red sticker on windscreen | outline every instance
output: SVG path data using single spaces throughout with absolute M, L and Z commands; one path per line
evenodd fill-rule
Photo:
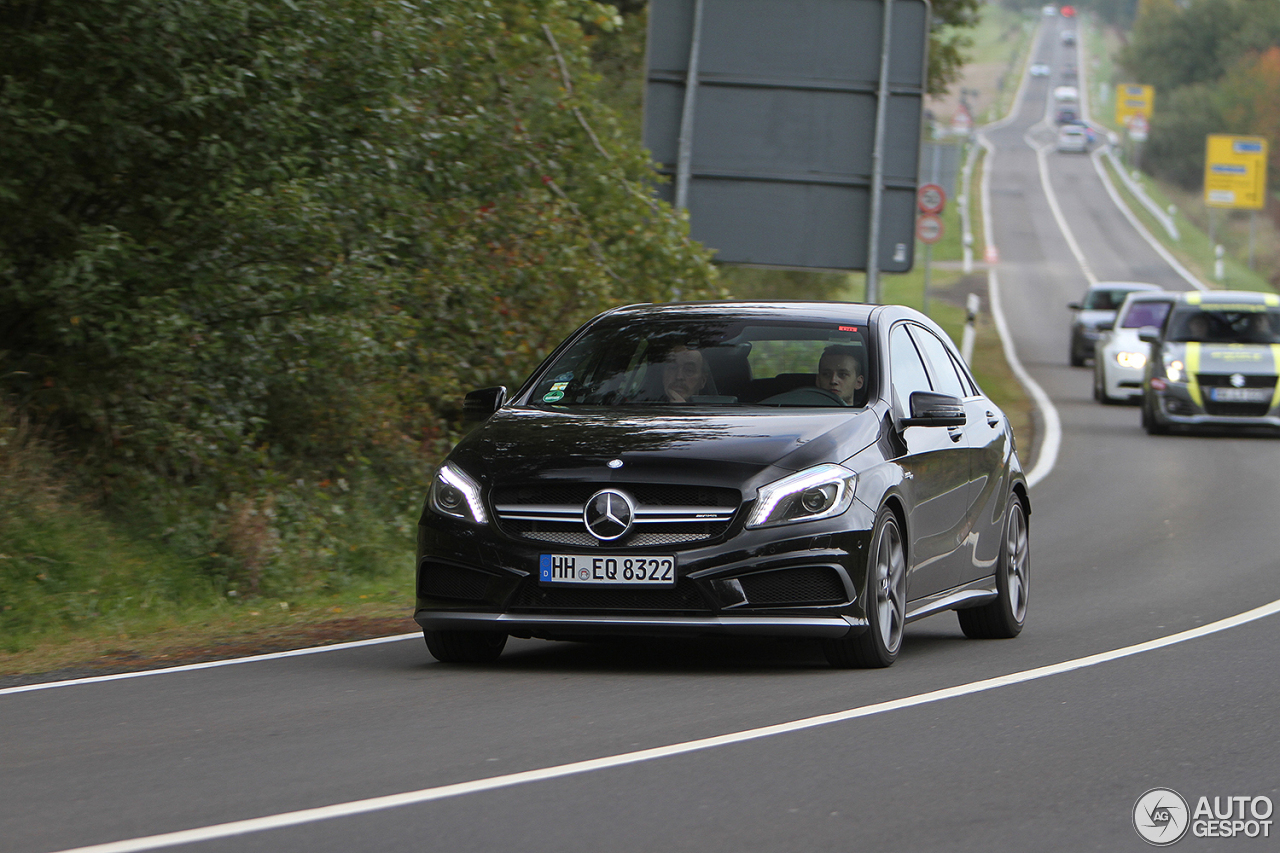
M 859 330 L 856 326 L 839 326 L 838 331 L 856 332 Z

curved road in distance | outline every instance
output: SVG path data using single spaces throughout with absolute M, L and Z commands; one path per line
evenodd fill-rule
M 1132 825 L 1132 806 L 1143 792 L 1164 785 L 1188 797 L 1278 795 L 1280 618 L 1274 615 L 1164 648 L 976 692 L 948 694 L 794 731 L 764 732 L 739 742 L 435 799 L 341 816 L 297 812 L 620 755 L 915 697 L 1126 647 L 1206 624 L 1280 600 L 1280 442 L 1255 439 L 1145 436 L 1135 407 L 1102 407 L 1091 400 L 1089 370 L 1067 367 L 1068 302 L 1080 297 L 1086 280 L 1051 212 L 1028 139 L 1048 144 L 1044 96 L 1068 57 L 1048 22 L 1034 58 L 1053 64 L 1055 78 L 1032 81 L 1013 121 L 989 135 L 997 149 L 991 184 L 1003 306 L 1020 358 L 1059 407 L 1064 432 L 1057 467 L 1032 490 L 1033 584 L 1028 628 L 1015 641 L 969 642 L 947 613 L 912 625 L 898 664 L 886 671 L 832 671 L 815 646 L 774 642 L 575 644 L 512 641 L 499 664 L 487 667 L 438 666 L 418 639 L 193 671 L 0 695 L 0 847 L 13 853 L 62 850 L 209 827 L 181 850 L 330 853 L 403 849 L 562 851 L 1146 850 Z M 1184 289 L 1111 204 L 1086 157 L 1048 153 L 1049 182 L 1090 267 L 1099 278 L 1142 279 Z M 1274 850 L 1273 839 L 1208 840 L 1187 836 L 1177 849 Z M 289 814 L 279 827 L 229 836 L 229 822 Z M 179 849 L 162 841 L 118 844 L 100 850 Z

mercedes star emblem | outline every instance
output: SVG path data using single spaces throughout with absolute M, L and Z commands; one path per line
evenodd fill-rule
M 635 511 L 631 498 L 619 491 L 608 489 L 598 492 L 589 499 L 584 507 L 583 518 L 588 531 L 599 540 L 605 541 L 615 540 L 625 535 L 631 528 L 634 519 Z

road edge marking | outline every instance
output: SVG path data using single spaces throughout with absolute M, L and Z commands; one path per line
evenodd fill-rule
M 383 644 L 421 637 L 420 633 L 415 632 L 384 637 L 236 658 L 154 669 L 79 678 L 0 688 L 0 696 L 129 679 L 151 676 L 181 673 L 247 663 L 261 662 Z
M 470 781 L 190 829 L 57 851 L 61 853 L 133 853 L 238 836 L 364 814 L 602 770 L 762 739 L 1007 687 L 1062 674 L 1186 642 L 1243 625 L 1280 612 L 1280 598 L 1260 607 L 1199 627 L 1122 648 L 925 693 L 783 723 L 659 747 Z

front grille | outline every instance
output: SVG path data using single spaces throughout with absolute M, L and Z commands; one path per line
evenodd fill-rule
M 508 607 L 510 611 L 532 610 L 543 611 L 569 611 L 577 613 L 588 611 L 612 611 L 678 613 L 693 615 L 706 615 L 710 610 L 695 584 L 687 579 L 680 579 L 674 588 L 651 589 L 601 588 L 583 588 L 540 586 L 535 578 L 530 578 L 521 585 Z
M 1269 413 L 1271 395 L 1274 391 L 1277 377 L 1273 375 L 1244 375 L 1244 384 L 1238 387 L 1262 389 L 1268 391 L 1268 400 L 1264 402 L 1218 402 L 1211 399 L 1208 389 L 1214 387 L 1232 387 L 1229 374 L 1198 374 L 1197 379 L 1203 391 L 1204 407 L 1206 414 L 1214 416 L 1239 417 L 1264 417 Z
M 739 580 L 746 595 L 748 605 L 806 605 L 842 603 L 848 599 L 840 574 L 833 568 L 826 566 L 813 566 L 765 572 L 742 576 Z
M 495 488 L 493 499 L 499 527 L 507 535 L 523 539 L 594 548 L 602 544 L 588 532 L 582 518 L 583 508 L 592 495 L 607 487 L 626 492 L 636 503 L 636 522 L 627 536 L 607 542 L 608 547 L 639 547 L 666 546 L 712 539 L 725 534 L 740 503 L 740 493 L 731 489 L 660 484 L 533 483 Z
M 1256 418 L 1267 416 L 1270 408 L 1267 403 L 1222 403 L 1205 400 L 1205 413 L 1214 416 Z
M 484 598 L 490 581 L 493 577 L 486 573 L 444 564 L 423 563 L 419 575 L 419 595 L 425 597 L 434 597 L 478 601 Z

